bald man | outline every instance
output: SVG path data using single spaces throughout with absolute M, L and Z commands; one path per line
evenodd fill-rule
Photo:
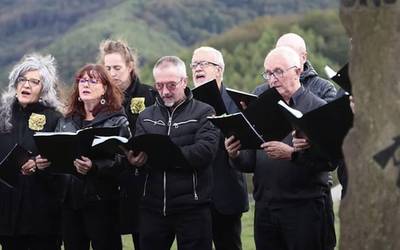
M 261 250 L 324 250 L 325 236 L 323 230 L 325 223 L 324 197 L 326 193 L 322 190 L 327 189 L 326 174 L 335 169 L 335 165 L 331 164 L 324 159 L 320 158 L 310 150 L 296 151 L 292 145 L 292 137 L 290 133 L 283 141 L 269 141 L 260 145 L 260 150 L 240 150 L 240 141 L 236 140 L 233 136 L 225 140 L 225 147 L 230 157 L 232 165 L 241 171 L 253 173 L 255 207 L 254 230 L 256 248 Z M 326 103 L 325 101 L 317 97 L 300 84 L 301 64 L 298 54 L 289 47 L 277 47 L 266 56 L 264 63 L 265 70 L 264 75 L 269 86 L 276 88 L 288 105 L 305 113 Z
M 288 33 L 281 36 L 276 43 L 276 47 L 283 47 L 283 46 L 292 48 L 298 55 L 302 66 L 301 69 L 300 81 L 304 88 L 310 90 L 312 93 L 328 102 L 333 101 L 336 97 L 336 89 L 332 83 L 318 76 L 318 74 L 313 67 L 311 63 L 307 59 L 308 55 L 304 39 L 300 36 L 294 33 Z M 258 95 L 265 91 L 269 86 L 266 84 L 262 84 L 255 89 L 254 93 Z

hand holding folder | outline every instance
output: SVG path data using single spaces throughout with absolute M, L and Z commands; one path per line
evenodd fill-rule
M 119 134 L 120 128 L 118 127 L 105 127 L 103 128 L 87 128 L 79 130 L 75 132 L 39 132 L 34 134 L 34 140 L 41 156 L 47 159 L 51 162 L 51 167 L 47 168 L 46 170 L 53 173 L 77 174 L 76 170 L 72 162 L 82 156 L 93 158 L 102 158 L 104 155 L 98 154 L 92 148 L 93 141 L 96 136 L 111 136 Z
M 29 160 L 32 156 L 31 152 L 30 152 L 18 144 L 15 145 L 2 160 L 0 163 L 0 178 L 3 183 L 10 187 L 14 187 L 18 183 L 18 179 L 21 172 L 21 166 Z

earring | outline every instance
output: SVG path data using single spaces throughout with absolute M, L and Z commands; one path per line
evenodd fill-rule
M 81 102 L 83 100 L 79 97 L 78 96 L 78 101 Z
M 100 104 L 103 105 L 107 102 L 106 101 L 104 97 L 102 97 L 100 101 Z
M 41 96 L 38 101 L 40 103 L 44 102 L 43 101 L 43 98 Z

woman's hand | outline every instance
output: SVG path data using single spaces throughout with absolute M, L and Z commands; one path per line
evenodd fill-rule
M 35 158 L 36 166 L 39 170 L 44 170 L 46 168 L 50 166 L 51 162 L 50 162 L 45 158 L 43 158 L 39 155 L 38 154 Z
M 30 159 L 21 166 L 21 173 L 24 175 L 29 175 L 33 174 L 36 170 L 36 164 L 34 159 Z
M 92 162 L 89 158 L 82 156 L 81 155 L 81 159 L 75 159 L 73 163 L 76 168 L 77 172 L 81 174 L 85 175 L 91 170 L 93 166 Z

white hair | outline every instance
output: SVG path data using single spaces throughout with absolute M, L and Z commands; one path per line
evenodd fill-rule
M 19 63 L 15 65 L 9 75 L 9 83 L 6 91 L 1 96 L 0 125 L 0 132 L 9 132 L 12 128 L 11 120 L 12 116 L 12 107 L 16 99 L 17 78 L 27 72 L 37 70 L 41 76 L 42 88 L 39 101 L 45 106 L 54 108 L 57 110 L 61 110 L 61 103 L 57 94 L 57 84 L 58 80 L 56 72 L 55 59 L 50 55 L 44 56 L 37 54 L 30 54 L 24 56 Z
M 203 46 L 194 50 L 193 54 L 194 54 L 200 51 L 209 52 L 213 53 L 215 56 L 216 61 L 215 63 L 219 65 L 222 69 L 222 73 L 224 71 L 225 65 L 222 53 L 218 50 L 212 47 L 207 46 Z
M 159 59 L 154 66 L 153 71 L 153 76 L 154 76 L 156 71 L 160 68 L 166 66 L 172 65 L 176 67 L 178 71 L 179 77 L 186 78 L 187 78 L 186 66 L 185 64 L 179 57 L 175 56 L 164 56 Z
M 278 55 L 284 58 L 289 65 L 294 66 L 295 66 L 300 69 L 301 68 L 301 64 L 299 55 L 293 49 L 289 47 L 281 46 L 283 47 L 278 47 L 271 50 L 266 57 L 265 60 L 266 61 L 269 57 Z

